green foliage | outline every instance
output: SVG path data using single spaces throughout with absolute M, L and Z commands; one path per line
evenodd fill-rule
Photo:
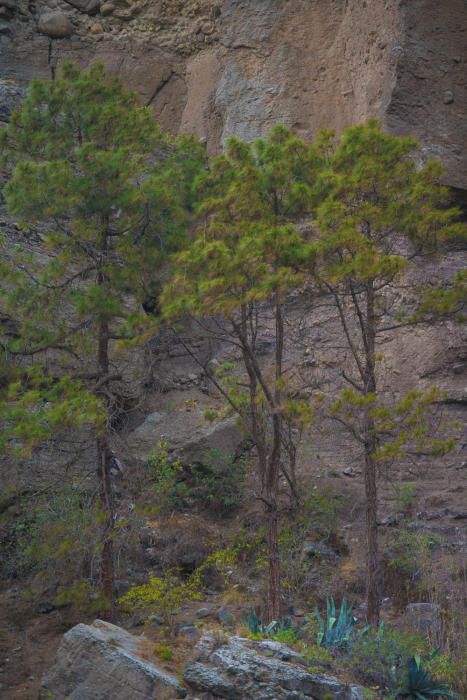
M 154 646 L 154 653 L 157 657 L 163 661 L 172 661 L 174 657 L 173 651 L 169 645 L 163 643 L 159 643 Z
M 316 615 L 318 619 L 320 628 L 317 637 L 317 645 L 326 647 L 331 649 L 346 646 L 349 642 L 353 633 L 357 620 L 352 614 L 352 606 L 348 606 L 344 598 L 341 603 L 340 611 L 338 618 L 336 615 L 336 610 L 333 596 L 330 600 L 327 596 L 326 603 L 326 619 L 322 617 L 317 608 Z
M 238 459 L 217 450 L 211 450 L 207 455 L 202 465 L 195 464 L 191 466 L 190 473 L 193 483 L 189 490 L 189 494 L 198 503 L 205 504 L 207 508 L 214 512 L 224 514 L 228 513 L 238 506 L 240 499 L 241 489 L 245 475 L 245 459 Z
M 307 664 L 308 668 L 311 673 L 316 673 L 325 672 L 331 670 L 333 666 L 334 660 L 330 650 L 325 647 L 316 645 L 302 645 L 301 653 Z
M 283 629 L 279 629 L 271 635 L 271 639 L 278 642 L 286 644 L 292 646 L 299 641 L 299 636 L 297 631 L 298 630 L 292 627 Z
M 414 495 L 415 484 L 410 482 L 407 482 L 396 485 L 396 511 L 401 514 L 406 515 L 410 513 L 414 505 L 415 493 Z
M 244 617 L 244 622 L 249 631 L 249 638 L 259 640 L 267 638 L 286 644 L 293 645 L 298 642 L 301 632 L 301 626 L 295 626 L 289 617 L 284 617 L 278 620 L 274 620 L 267 624 L 264 624 L 257 614 L 255 610 L 253 610 Z
M 372 435 L 376 438 L 378 446 L 373 457 L 384 464 L 404 456 L 412 450 L 435 456 L 442 456 L 449 453 L 455 447 L 455 442 L 449 435 L 447 426 L 437 425 L 436 434 L 434 430 L 435 416 L 441 395 L 438 389 L 434 387 L 425 392 L 413 390 L 405 394 L 395 402 L 390 402 L 379 392 L 362 393 L 347 387 L 342 392 L 338 400 L 333 403 L 331 411 L 333 415 L 349 424 L 360 413 L 366 411 L 373 422 Z
M 187 578 L 181 578 L 178 571 L 171 569 L 159 577 L 149 577 L 149 583 L 133 587 L 118 601 L 128 613 L 141 608 L 149 615 L 160 615 L 172 635 L 175 631 L 175 619 L 180 609 L 181 605 L 191 600 L 198 600 L 202 599 L 203 578 L 208 569 L 214 569 L 223 575 L 226 581 L 232 566 L 237 562 L 238 550 L 234 547 L 228 547 L 221 550 L 217 550 L 207 557 L 201 565 Z
M 12 526 L 9 537 L 14 543 L 8 559 L 7 569 L 11 575 L 22 577 L 32 573 L 44 572 L 48 575 L 61 573 L 64 580 L 72 583 L 74 579 L 79 581 L 87 569 L 96 547 L 96 525 L 99 514 L 89 503 L 85 493 L 77 490 L 70 490 L 37 499 L 35 506 L 25 505 L 23 513 Z
M 454 694 L 449 689 L 446 683 L 435 679 L 427 669 L 422 664 L 420 656 L 416 655 L 411 658 L 408 667 L 406 678 L 402 687 L 398 689 L 397 693 L 399 697 L 411 700 L 429 700 L 434 697 L 447 698 L 455 698 Z
M 164 440 L 160 440 L 155 448 L 149 453 L 146 468 L 150 481 L 153 482 L 158 501 L 162 508 L 182 508 L 186 491 L 185 483 L 181 479 L 183 472 L 183 466 L 178 459 L 170 460 L 169 455 L 168 443 Z
M 415 652 L 427 652 L 427 644 L 423 639 L 415 635 L 398 633 L 381 624 L 377 630 L 371 628 L 363 635 L 355 635 L 349 645 L 338 658 L 338 663 L 351 672 L 358 681 L 376 690 L 385 696 L 393 694 L 403 681 L 409 657 Z
M 304 543 L 311 538 L 326 543 L 334 541 L 339 525 L 338 513 L 344 498 L 328 489 L 320 490 L 313 488 L 310 494 L 306 496 L 294 512 L 281 527 L 279 533 L 279 548 L 281 563 L 281 582 L 283 589 L 295 595 L 305 596 L 309 593 L 310 585 L 315 577 L 323 578 L 324 574 L 322 566 L 318 568 L 313 558 L 304 556 Z
M 13 368 L 6 370 L 8 377 L 5 382 L 0 384 L 0 452 L 10 452 L 17 456 L 29 456 L 35 447 L 55 436 L 62 430 L 77 429 L 84 425 L 102 426 L 105 415 L 101 401 L 77 382 L 68 377 L 56 378 L 49 375 L 40 366 L 27 369 Z
M 99 591 L 88 581 L 84 580 L 80 580 L 73 583 L 58 593 L 54 600 L 54 604 L 58 607 L 70 607 L 76 614 L 85 615 L 100 613 L 105 610 L 108 603 Z
M 465 309 L 467 301 L 467 270 L 460 270 L 454 277 L 450 285 L 445 287 L 430 288 L 423 291 L 419 306 L 414 316 L 414 320 L 418 320 L 423 319 L 432 321 L 438 318 L 447 318 L 451 317 L 460 322 L 465 321 Z
M 409 576 L 413 576 L 415 572 L 429 560 L 432 549 L 441 542 L 440 537 L 430 533 L 425 533 L 407 525 L 402 525 L 391 538 L 389 549 L 389 555 L 390 557 L 389 566 L 396 568 Z
M 436 680 L 445 681 L 449 687 L 458 691 L 460 698 L 467 692 L 467 657 L 462 652 L 462 642 L 456 650 L 457 654 L 457 659 L 445 653 L 440 653 L 430 658 L 426 663 L 430 672 Z
M 156 448 L 148 455 L 147 470 L 150 480 L 153 482 L 159 505 L 162 509 L 170 509 L 185 510 L 193 503 L 204 509 L 211 510 L 215 513 L 225 515 L 232 511 L 239 503 L 240 492 L 245 473 L 245 463 L 243 459 L 236 459 L 232 456 L 216 450 L 209 451 L 202 463 L 185 466 L 177 459 L 171 459 L 169 454 L 168 445 L 165 441 L 159 441 Z
M 63 422 L 66 428 L 95 419 L 98 407 L 88 394 L 104 395 L 109 404 L 109 392 L 103 391 L 102 351 L 108 357 L 110 345 L 139 337 L 154 324 L 139 306 L 156 291 L 155 273 L 183 238 L 195 175 L 204 165 L 205 156 L 197 143 L 187 138 L 171 143 L 155 124 L 151 110 L 141 106 L 136 94 L 127 92 L 117 79 L 107 78 L 101 65 L 82 71 L 67 63 L 56 81 L 32 81 L 26 98 L 0 136 L 0 152 L 9 178 L 3 192 L 8 210 L 25 227 L 46 224 L 37 255 L 34 246 L 0 240 L 0 311 L 14 326 L 14 332 L 6 331 L 1 339 L 5 353 L 14 358 L 26 355 L 34 359 L 43 351 L 53 350 L 56 366 L 60 367 L 60 379 L 34 383 L 29 375 L 25 385 L 12 382 L 13 407 L 9 397 L 0 397 L 2 411 L 7 411 L 7 426 L 30 446 L 48 438 L 54 427 Z M 76 373 L 90 377 L 86 385 L 65 377 Z M 89 363 L 89 355 L 96 359 L 95 373 Z M 99 336 L 101 359 L 97 360 Z
M 185 580 L 181 579 L 176 571 L 170 571 L 159 577 L 149 577 L 149 583 L 134 587 L 124 596 L 119 600 L 127 612 L 140 608 L 148 611 L 150 615 L 159 615 L 172 633 L 174 632 L 175 617 L 178 613 L 182 604 L 191 600 L 201 600 L 201 593 L 199 589 L 200 582 L 198 577 L 191 577 Z

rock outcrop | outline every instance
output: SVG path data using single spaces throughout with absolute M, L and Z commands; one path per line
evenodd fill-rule
M 187 662 L 184 673 L 185 688 L 172 676 L 158 669 L 154 664 L 142 659 L 140 651 L 145 638 L 134 636 L 113 624 L 97 620 L 91 625 L 79 624 L 65 634 L 57 655 L 56 663 L 43 679 L 41 697 L 56 700 L 172 700 L 185 697 L 189 700 L 196 700 L 201 692 L 205 700 L 342 700 L 364 700 L 364 690 L 359 686 L 344 683 L 331 676 L 308 672 L 300 655 L 283 644 L 271 641 L 253 642 L 243 638 L 203 636 L 195 648 L 196 660 Z
M 79 624 L 71 629 L 65 634 L 57 655 L 56 663 L 45 676 L 42 682 L 42 697 L 57 700 L 173 700 L 186 697 L 186 690 L 180 686 L 176 678 L 160 670 L 153 664 L 143 660 L 138 651 L 142 640 L 112 624 L 97 620 L 91 625 Z
M 360 0 L 288 0 L 154 0 L 150 3 L 139 0 L 43 0 L 40 12 L 61 12 L 72 22 L 74 33 L 41 35 L 35 2 L 0 0 L 3 25 L 0 31 L 2 77 L 25 81 L 32 77 L 48 77 L 65 59 L 72 59 L 84 66 L 99 60 L 141 94 L 143 102 L 152 106 L 163 127 L 196 133 L 206 139 L 211 152 L 217 151 L 225 138 L 232 133 L 248 140 L 264 134 L 274 123 L 285 123 L 301 136 L 310 139 L 321 126 L 339 130 L 376 114 L 392 132 L 416 134 L 422 144 L 422 157 L 439 156 L 447 168 L 446 183 L 459 188 L 467 189 L 466 121 L 464 117 L 467 110 L 466 65 L 467 6 L 464 0 L 373 0 L 367 3 Z
M 150 451 L 156 447 L 157 443 L 161 439 L 167 441 L 169 451 L 184 464 L 202 463 L 208 458 L 211 451 L 218 451 L 224 454 L 235 456 L 238 452 L 244 439 L 234 416 L 211 424 L 210 425 L 199 411 L 190 413 L 182 412 L 178 414 L 157 412 L 149 414 L 141 425 L 130 434 L 127 441 L 133 455 L 140 459 L 146 459 Z
M 364 690 L 359 686 L 343 683 L 336 678 L 319 673 L 308 673 L 301 657 L 286 646 L 277 642 L 267 641 L 257 643 L 244 639 L 235 637 L 219 644 L 214 637 L 204 636 L 197 645 L 199 656 L 198 660 L 187 664 L 184 673 L 184 680 L 191 687 L 200 692 L 209 693 L 208 697 L 221 698 L 228 700 L 297 700 L 309 698 L 316 700 L 364 700 Z

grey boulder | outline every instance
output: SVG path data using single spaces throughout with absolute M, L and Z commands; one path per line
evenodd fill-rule
M 309 673 L 302 662 L 301 657 L 283 645 L 276 643 L 272 646 L 236 637 L 220 644 L 213 638 L 204 636 L 197 645 L 199 659 L 187 664 L 184 671 L 184 680 L 193 690 L 229 700 L 292 700 L 292 698 L 311 698 L 315 700 L 364 700 L 364 689 L 358 686 L 347 684 L 333 677 L 318 673 Z
M 145 460 L 161 439 L 167 441 L 169 450 L 173 456 L 179 458 L 183 464 L 203 463 L 208 458 L 211 451 L 218 451 L 228 455 L 233 455 L 237 454 L 244 439 L 234 416 L 212 423 L 207 422 L 202 413 L 174 411 L 170 413 L 156 412 L 148 415 L 142 424 L 135 429 L 128 437 L 128 444 L 132 452 L 138 459 Z
M 61 12 L 47 12 L 41 15 L 39 19 L 38 28 L 39 32 L 51 38 L 65 38 L 71 36 L 73 33 L 73 27 L 69 19 Z
M 176 678 L 162 671 L 153 664 L 142 659 L 138 652 L 141 639 L 110 623 L 97 620 L 91 625 L 78 624 L 65 634 L 57 654 L 55 665 L 47 672 L 42 681 L 41 697 L 56 700 L 172 700 L 185 697 L 187 691 L 179 685 Z

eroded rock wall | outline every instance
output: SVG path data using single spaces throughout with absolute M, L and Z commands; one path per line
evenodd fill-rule
M 441 157 L 447 169 L 446 182 L 459 188 L 467 188 L 467 6 L 464 0 L 348 0 L 43 0 L 0 1 L 1 77 L 24 82 L 35 76 L 48 77 L 65 60 L 70 58 L 85 66 L 99 60 L 141 94 L 144 103 L 151 104 L 163 127 L 196 133 L 207 140 L 210 152 L 216 152 L 230 133 L 249 140 L 263 134 L 275 123 L 284 123 L 304 138 L 311 138 L 316 130 L 325 126 L 338 130 L 374 115 L 380 116 L 388 128 L 398 133 L 415 133 L 422 143 L 424 155 Z M 62 38 L 55 38 L 57 22 L 64 29 Z M 51 17 L 51 13 L 62 15 L 62 25 Z

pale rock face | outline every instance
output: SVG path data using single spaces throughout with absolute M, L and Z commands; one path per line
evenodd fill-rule
M 194 649 L 198 660 L 187 663 L 184 673 L 186 687 L 182 687 L 174 677 L 160 670 L 153 664 L 142 659 L 139 652 L 143 638 L 135 636 L 112 624 L 97 620 L 92 625 L 78 624 L 65 634 L 57 654 L 56 663 L 43 677 L 41 697 L 57 700 L 171 700 L 186 697 L 192 700 L 201 696 L 231 700 L 321 700 L 364 700 L 364 690 L 359 686 L 348 684 L 330 676 L 308 672 L 301 657 L 285 645 L 272 641 L 255 642 L 235 637 L 227 638 L 220 644 L 208 635 L 202 637 Z
M 79 624 L 65 634 L 58 652 L 55 664 L 45 675 L 42 682 L 42 697 L 57 700 L 125 700 L 173 700 L 186 697 L 186 690 L 180 686 L 176 678 L 162 671 L 151 663 L 143 660 L 138 652 L 141 639 L 110 623 L 97 620 L 91 625 Z
M 467 190 L 467 120 L 466 64 L 467 60 L 467 6 L 464 0 L 380 0 L 343 2 L 339 0 L 210 0 L 134 1 L 108 0 L 100 5 L 101 32 L 96 32 L 89 17 L 99 9 L 97 0 L 68 0 L 59 7 L 66 18 L 73 20 L 73 42 L 60 42 L 68 33 L 45 34 L 56 39 L 49 53 L 49 40 L 37 32 L 37 21 L 26 0 L 19 0 L 15 13 L 3 0 L 9 31 L 0 37 L 9 50 L 2 52 L 2 73 L 5 78 L 25 81 L 32 77 L 50 77 L 50 55 L 60 62 L 70 58 L 84 66 L 101 60 L 151 105 L 162 126 L 171 130 L 193 132 L 206 139 L 210 153 L 218 151 L 231 133 L 248 140 L 265 135 L 274 123 L 283 123 L 308 140 L 322 127 L 338 130 L 378 115 L 388 129 L 396 133 L 412 133 L 422 142 L 421 158 L 439 157 L 447 168 L 446 183 Z M 41 11 L 57 11 L 53 0 L 46 0 Z
M 271 642 L 252 643 L 248 640 L 234 637 L 219 646 L 208 636 L 204 636 L 196 646 L 200 660 L 187 663 L 184 673 L 184 680 L 192 688 L 200 692 L 205 692 L 227 700 L 296 700 L 309 698 L 315 700 L 363 700 L 364 696 L 363 688 L 340 681 L 336 678 L 318 673 L 308 673 L 300 656 L 282 644 Z
M 146 460 L 151 450 L 155 448 L 159 440 L 167 441 L 169 451 L 185 464 L 202 463 L 209 455 L 210 451 L 218 451 L 224 454 L 235 456 L 238 452 L 243 441 L 243 437 L 234 417 L 226 419 L 209 424 L 200 413 L 183 413 L 179 414 L 155 412 L 146 417 L 143 423 L 134 430 L 128 437 L 127 442 L 132 452 L 138 459 Z

